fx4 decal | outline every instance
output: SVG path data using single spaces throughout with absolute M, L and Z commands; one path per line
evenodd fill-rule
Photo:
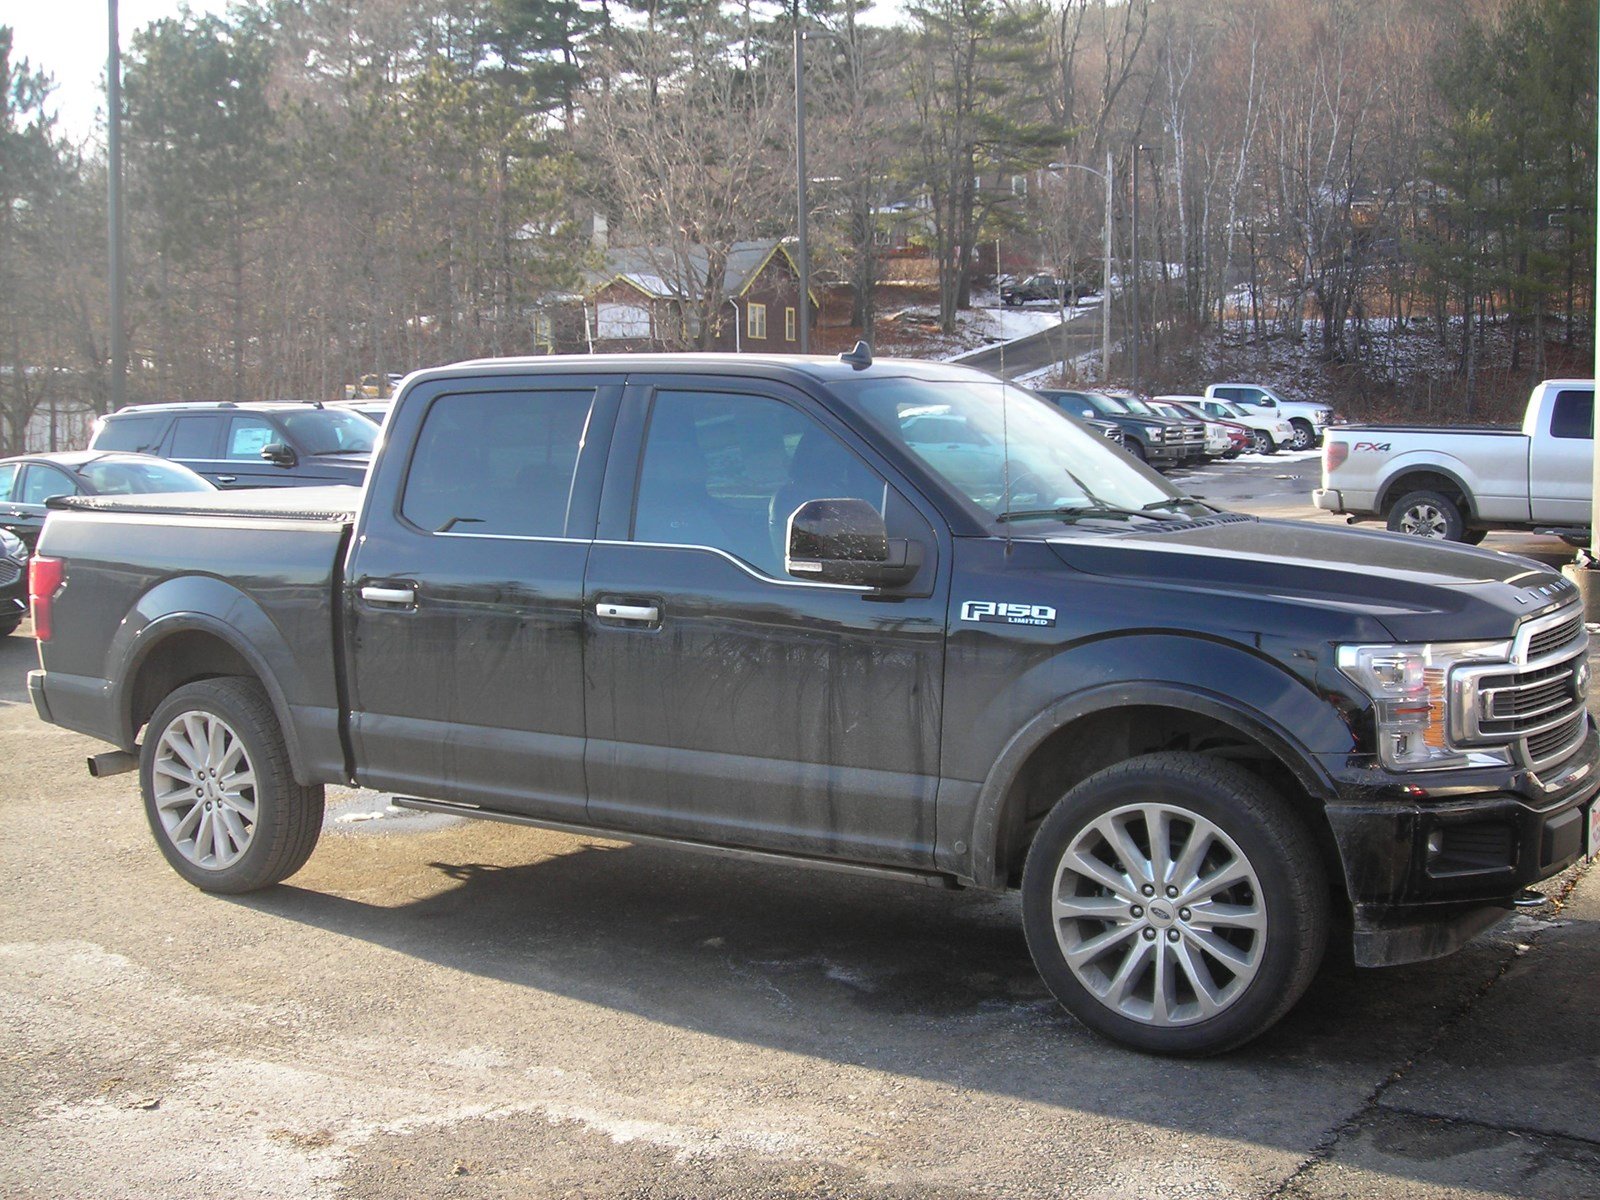
M 1359 442 L 1355 442 L 1352 448 L 1355 453 L 1367 452 L 1388 452 L 1391 448 L 1391 443 Z
M 1015 625 L 1052 626 L 1056 624 L 1057 613 L 1055 608 L 1050 606 L 988 601 L 966 601 L 961 605 L 960 620 L 983 623 L 1002 623 Z

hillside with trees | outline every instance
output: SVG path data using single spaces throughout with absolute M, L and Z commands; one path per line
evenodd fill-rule
M 1294 372 L 1348 410 L 1456 419 L 1492 416 L 1533 377 L 1587 370 L 1594 328 L 1596 10 L 1593 0 L 920 0 L 888 27 L 867 24 L 856 0 L 817 0 L 799 13 L 807 32 L 809 217 L 815 278 L 841 300 L 819 348 L 872 333 L 911 275 L 946 329 L 998 267 L 1099 279 L 1107 156 L 1112 164 L 1117 271 L 1131 283 L 1131 216 L 1140 214 L 1141 377 L 1164 388 L 1189 389 L 1210 373 Z M 719 260 L 735 243 L 794 235 L 793 7 L 748 0 L 250 0 L 228 14 L 164 20 L 134 32 L 124 52 L 131 398 L 337 398 L 353 380 L 462 358 L 559 350 L 560 314 L 580 305 L 605 245 L 658 247 L 706 276 L 683 349 L 725 319 Z M 41 414 L 102 411 L 109 395 L 103 151 L 68 144 L 50 120 L 48 64 L 20 62 L 0 29 L 0 450 L 14 451 Z M 1113 294 L 1123 329 L 1131 287 Z

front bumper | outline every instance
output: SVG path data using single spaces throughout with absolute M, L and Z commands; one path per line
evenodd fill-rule
M 1339 797 L 1327 810 L 1353 908 L 1355 959 L 1363 966 L 1395 965 L 1448 954 L 1504 916 L 1524 889 L 1560 872 L 1583 856 L 1587 813 L 1600 791 L 1600 740 L 1593 724 L 1576 752 L 1541 776 L 1527 770 L 1506 768 L 1407 776 L 1370 768 L 1354 773 L 1340 771 Z

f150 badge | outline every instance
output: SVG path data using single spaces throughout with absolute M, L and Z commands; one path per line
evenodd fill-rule
M 1057 616 L 1056 609 L 1050 606 L 988 601 L 966 601 L 961 605 L 960 620 L 983 623 L 1002 623 L 1016 625 L 1055 626 Z

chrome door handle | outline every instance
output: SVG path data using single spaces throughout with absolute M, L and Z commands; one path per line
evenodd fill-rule
M 416 603 L 415 587 L 395 588 L 367 585 L 360 588 L 360 595 L 362 599 L 372 603 L 410 606 Z
M 215 477 L 219 483 L 232 483 L 237 481 L 237 476 L 233 475 L 219 475 Z
M 654 605 L 629 605 L 606 602 L 598 602 L 595 609 L 596 615 L 603 618 L 624 621 L 651 624 L 659 623 L 660 609 Z

